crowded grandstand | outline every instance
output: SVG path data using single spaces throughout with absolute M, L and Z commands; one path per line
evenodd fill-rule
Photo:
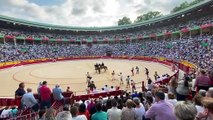
M 6 68 L 14 67 L 14 65 L 8 64 L 14 62 L 25 63 L 30 60 L 47 60 L 56 62 L 62 59 L 81 58 L 119 58 L 132 59 L 136 58 L 144 60 L 150 58 L 154 61 L 169 62 L 174 69 L 174 75 L 165 75 L 166 77 L 159 82 L 157 72 L 155 80 L 151 80 L 147 74 L 147 84 L 140 83 L 139 88 L 132 90 L 121 89 L 117 86 L 104 86 L 102 92 L 97 92 L 95 84 L 92 81 L 88 83 L 88 91 L 83 95 L 77 95 L 73 94 L 73 90 L 68 87 L 67 90 L 62 90 L 59 82 L 52 91 L 48 86 L 47 81 L 40 82 L 37 93 L 30 88 L 25 88 L 25 83 L 21 82 L 16 92 L 14 99 L 0 98 L 1 114 L 0 119 L 20 120 L 24 119 L 35 120 L 122 120 L 213 120 L 213 11 L 213 4 L 212 0 L 205 0 L 192 6 L 171 14 L 155 18 L 142 22 L 125 25 L 110 27 L 68 27 L 27 21 L 0 15 L 0 69 L 4 70 Z M 127 84 L 134 86 L 134 80 Z M 181 65 L 185 66 L 189 69 L 181 69 Z M 88 79 L 93 78 L 89 75 L 86 75 Z M 181 76 L 179 71 L 185 72 Z M 133 71 L 133 75 L 138 73 Z M 110 71 L 114 75 L 114 71 Z

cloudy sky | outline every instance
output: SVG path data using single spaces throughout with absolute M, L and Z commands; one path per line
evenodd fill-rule
M 78 26 L 91 26 L 89 27 L 98 26 L 110 26 L 117 25 L 118 19 L 124 16 L 130 17 L 132 21 L 139 15 L 151 11 L 157 10 L 165 14 L 169 14 L 172 8 L 178 5 L 184 1 L 193 1 L 191 0 L 0 0 L 0 15 L 6 15 L 12 17 L 18 18 L 45 23 L 61 25 Z

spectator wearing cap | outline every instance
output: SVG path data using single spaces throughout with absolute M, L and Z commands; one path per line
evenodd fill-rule
M 145 117 L 146 118 L 148 118 L 156 120 L 176 120 L 176 118 L 173 113 L 173 109 L 174 109 L 173 105 L 165 101 L 165 96 L 164 92 L 160 91 L 158 91 L 155 93 L 155 97 L 156 103 L 151 106 L 147 112 L 146 110 Z
M 47 87 L 47 82 L 45 81 L 44 80 L 41 87 L 40 87 L 41 101 L 41 109 L 44 109 L 45 107 L 50 108 L 51 104 L 51 92 L 50 88 Z
M 111 102 L 112 103 L 112 107 L 110 110 L 109 108 L 107 112 L 108 118 L 108 120 L 121 120 L 121 110 L 117 108 L 118 103 L 117 102 L 114 98 Z
M 38 103 L 34 96 L 32 92 L 32 89 L 31 88 L 27 88 L 27 93 L 24 94 L 21 100 L 22 104 L 28 108 L 30 108 L 35 111 L 38 111 L 39 107 Z
M 197 87 L 197 91 L 200 91 L 198 90 L 202 89 L 207 91 L 209 88 L 211 84 L 211 80 L 210 79 L 206 74 L 207 73 L 203 70 L 200 70 L 200 74 L 201 75 L 197 76 L 195 83 L 195 86 L 193 87 Z

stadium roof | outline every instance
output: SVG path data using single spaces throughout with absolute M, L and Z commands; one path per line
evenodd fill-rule
M 117 26 L 105 27 L 86 27 L 68 26 L 57 25 L 42 23 L 29 21 L 21 19 L 9 17 L 1 15 L 0 16 L 0 20 L 2 21 L 9 22 L 15 24 L 24 25 L 28 26 L 41 28 L 53 30 L 63 30 L 80 31 L 103 31 L 120 30 L 132 28 L 138 27 L 155 23 L 165 20 L 180 16 L 181 16 L 190 12 L 194 10 L 196 10 L 202 7 L 203 6 L 210 4 L 213 2 L 212 0 L 204 0 L 204 1 L 192 6 L 177 12 L 169 14 L 170 15 L 164 15 L 164 16 L 149 20 L 143 22 L 130 24 L 126 25 Z

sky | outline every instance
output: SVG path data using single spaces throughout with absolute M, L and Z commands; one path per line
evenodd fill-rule
M 189 2 L 193 0 L 0 0 L 0 14 L 21 19 L 39 22 L 44 23 L 60 25 L 71 26 L 92 27 L 96 27 L 113 26 L 117 25 L 117 21 L 121 18 L 125 16 L 129 17 L 133 21 L 140 15 L 150 11 L 159 11 L 163 14 L 169 14 L 172 9 L 183 2 L 188 1 Z

